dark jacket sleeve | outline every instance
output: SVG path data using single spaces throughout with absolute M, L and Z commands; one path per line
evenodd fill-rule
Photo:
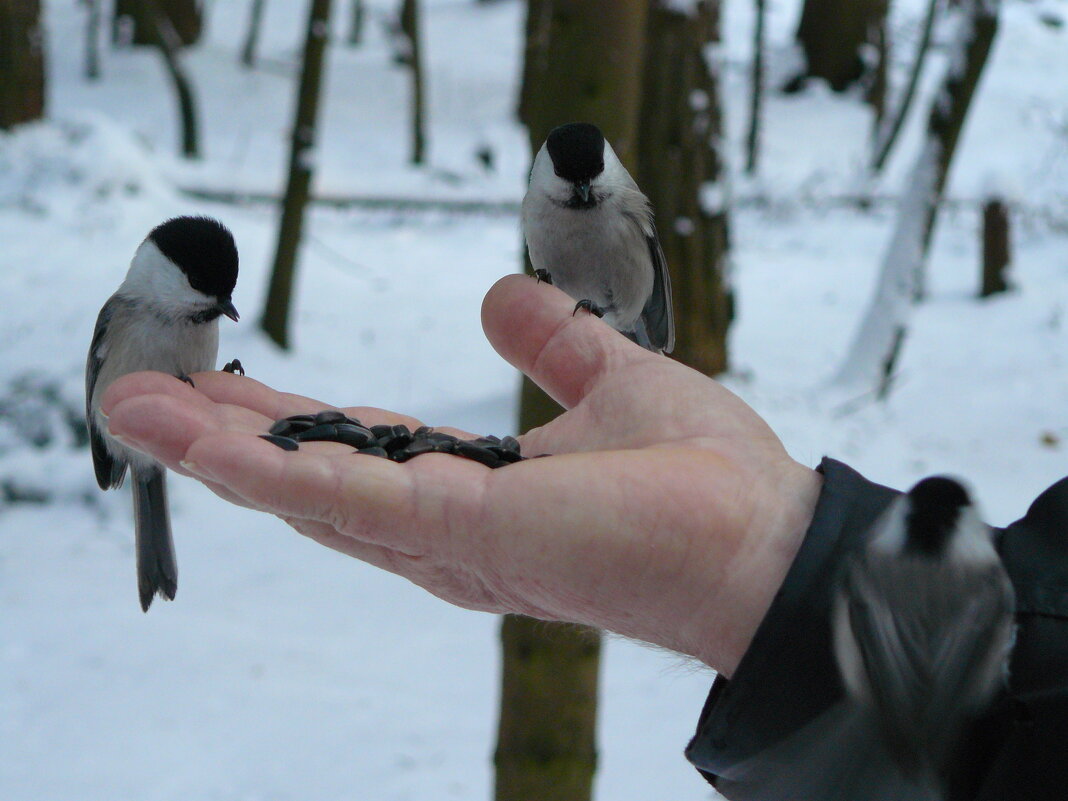
M 859 545 L 874 521 L 899 493 L 868 481 L 842 463 L 826 458 L 819 468 L 825 480 L 810 528 L 780 590 L 731 680 L 717 676 L 685 755 L 731 801 L 764 801 L 760 778 L 749 780 L 742 789 L 722 778 L 820 717 L 845 696 L 832 653 L 831 616 L 835 576 L 843 557 Z M 999 550 L 1016 590 L 1018 630 L 1011 663 L 1009 687 L 970 731 L 954 768 L 947 801 L 991 801 L 1014 798 L 1042 801 L 1068 798 L 1068 622 L 1068 478 L 1041 494 L 1024 518 L 998 533 Z M 782 793 L 782 775 L 774 777 L 775 793 Z

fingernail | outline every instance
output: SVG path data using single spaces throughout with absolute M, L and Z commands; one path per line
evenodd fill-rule
M 197 463 L 190 460 L 180 460 L 179 464 L 183 469 L 196 476 L 208 477 L 209 473 L 201 466 Z

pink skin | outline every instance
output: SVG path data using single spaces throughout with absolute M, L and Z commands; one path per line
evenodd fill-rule
M 691 655 L 730 676 L 783 580 L 812 516 L 821 481 L 817 473 L 791 460 L 775 434 L 747 405 L 710 378 L 636 346 L 590 315 L 571 315 L 573 302 L 554 287 L 511 275 L 498 282 L 485 297 L 482 316 L 486 336 L 502 356 L 533 379 L 569 411 L 520 438 L 524 454 L 555 454 L 495 470 L 450 455 L 427 454 L 404 464 L 353 455 L 349 446 L 315 442 L 288 453 L 258 438 L 276 418 L 332 407 L 322 402 L 274 390 L 250 378 L 215 372 L 194 375 L 195 388 L 160 373 L 137 373 L 116 381 L 102 401 L 112 433 L 182 474 L 195 476 L 227 501 L 280 516 L 296 530 L 322 544 L 408 578 L 443 599 L 466 608 L 589 624 Z M 367 423 L 421 424 L 410 417 L 378 409 L 351 407 L 342 409 Z

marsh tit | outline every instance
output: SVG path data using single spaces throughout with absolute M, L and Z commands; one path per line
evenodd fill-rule
M 873 527 L 869 541 L 845 564 L 833 613 L 835 655 L 849 699 L 872 722 L 878 740 L 902 776 L 934 798 L 939 797 L 945 771 L 969 719 L 984 710 L 1005 681 L 1014 632 L 1014 592 L 995 549 L 992 530 L 982 522 L 966 487 L 947 476 L 923 479 L 891 505 Z
M 123 283 L 104 305 L 98 317 L 86 364 L 86 413 L 97 483 L 104 490 L 120 486 L 129 467 L 133 494 L 139 595 L 142 608 L 146 612 L 156 593 L 171 601 L 177 589 L 177 570 L 166 498 L 165 469 L 150 457 L 127 448 L 108 434 L 107 421 L 100 413 L 100 400 L 111 383 L 125 374 L 145 370 L 163 371 L 192 384 L 190 374 L 215 368 L 218 348 L 218 318 L 224 315 L 237 322 L 239 315 L 231 300 L 238 272 L 238 255 L 232 235 L 220 222 L 202 217 L 176 217 L 154 228 L 138 247 Z
M 995 550 L 992 530 L 983 523 L 965 487 L 953 478 L 935 477 L 921 481 L 907 493 L 896 498 L 870 528 L 862 545 L 844 558 L 833 582 L 829 615 L 834 657 L 845 689 L 843 698 L 802 726 L 747 759 L 725 766 L 716 787 L 727 796 L 760 801 L 944 801 L 968 721 L 982 713 L 1005 682 L 1014 631 L 1012 586 Z
M 527 192 L 522 205 L 522 225 L 532 266 L 540 279 L 551 282 L 577 301 L 575 309 L 587 309 L 642 346 L 657 352 L 671 352 L 675 337 L 669 273 L 653 221 L 651 206 L 598 128 L 588 123 L 573 123 L 554 128 L 534 159 Z

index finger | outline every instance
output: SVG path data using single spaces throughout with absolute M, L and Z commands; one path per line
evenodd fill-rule
M 314 413 L 339 407 L 305 396 L 278 391 L 252 378 L 216 371 L 193 374 L 192 378 L 195 388 L 164 373 L 150 372 L 133 373 L 116 380 L 109 388 L 102 401 L 101 407 L 105 415 L 110 415 L 111 409 L 123 401 L 139 395 L 166 395 L 197 404 L 205 398 L 216 403 L 239 406 L 274 420 L 298 414 Z M 370 424 L 404 424 L 414 429 L 422 424 L 412 417 L 372 407 L 341 407 L 341 411 Z

